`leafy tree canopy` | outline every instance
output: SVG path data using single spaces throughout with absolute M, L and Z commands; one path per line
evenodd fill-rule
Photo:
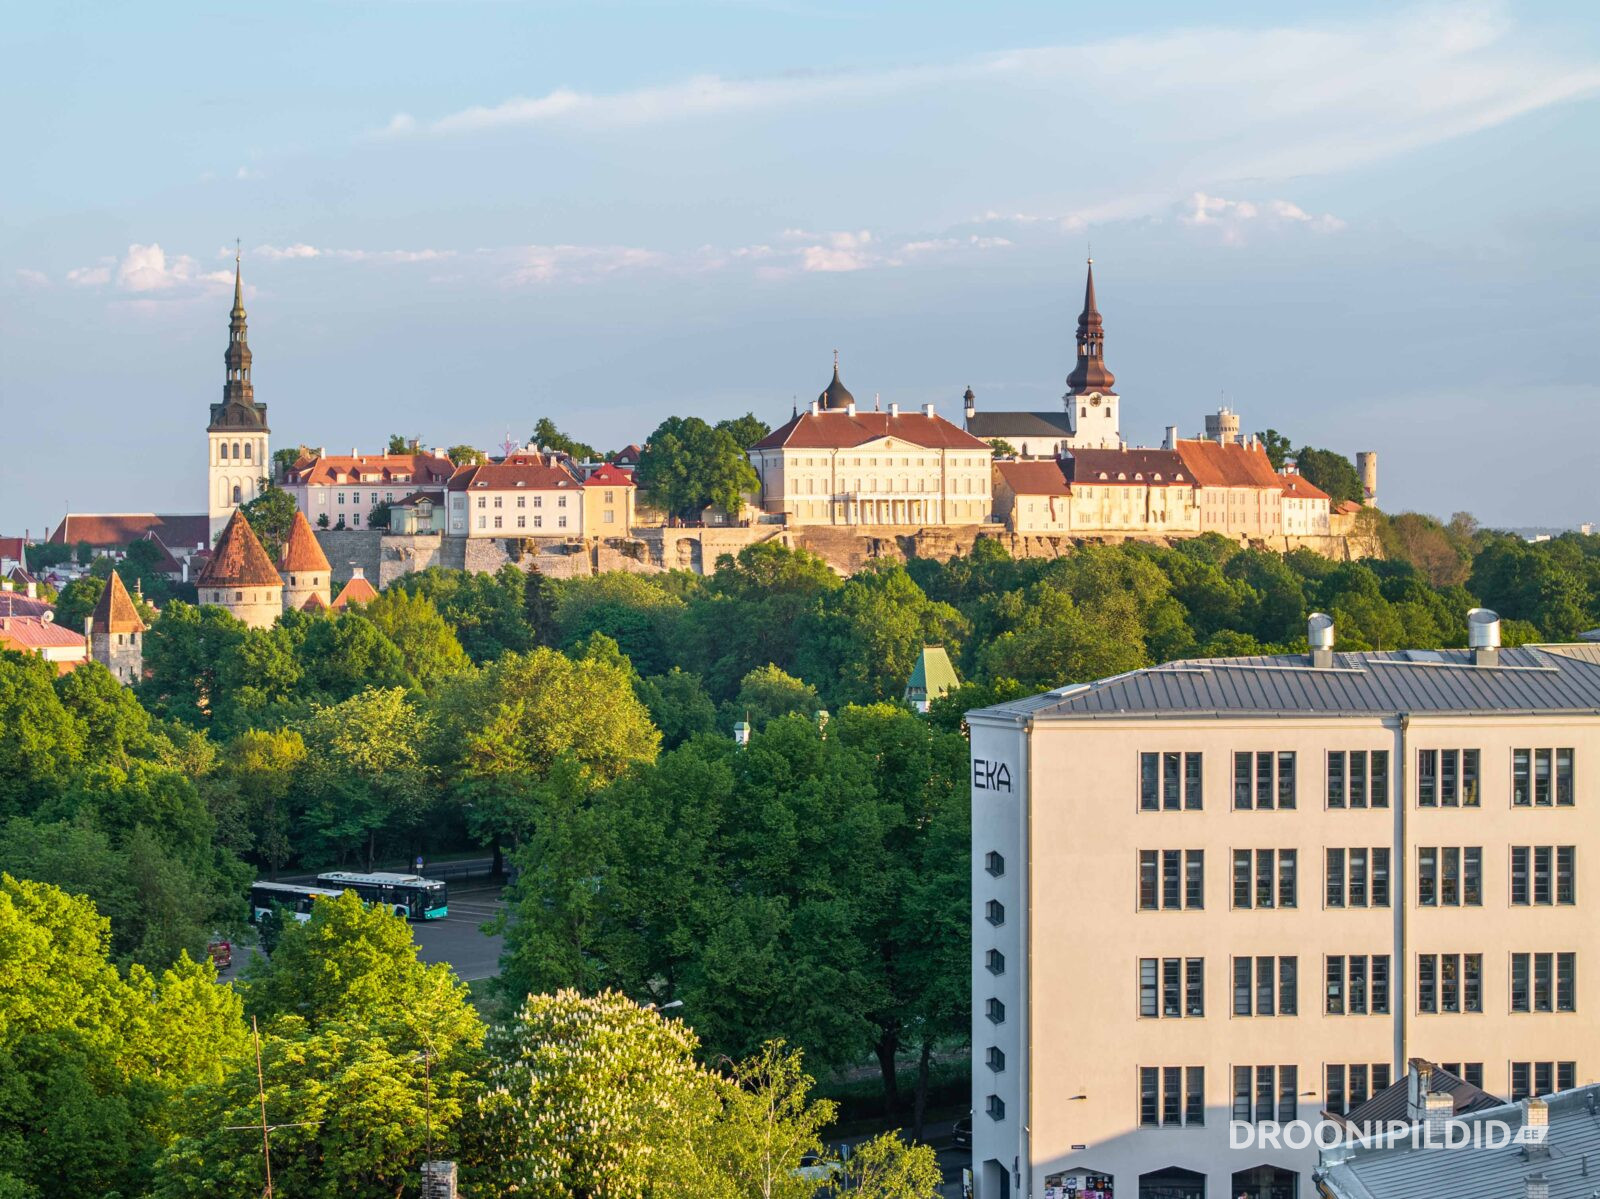
M 735 517 L 742 511 L 744 494 L 758 489 L 760 482 L 737 437 L 726 428 L 713 428 L 698 417 L 670 417 L 656 429 L 642 453 L 635 477 L 649 503 L 683 520 L 698 520 L 705 509 L 714 504 Z

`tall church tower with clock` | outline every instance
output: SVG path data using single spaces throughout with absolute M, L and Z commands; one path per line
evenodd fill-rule
M 241 261 L 236 253 L 235 295 L 230 316 L 229 342 L 225 354 L 225 382 L 222 402 L 211 404 L 208 431 L 208 510 L 213 544 L 236 509 L 259 495 L 261 480 L 270 476 L 271 468 L 266 404 L 255 402 L 251 377 L 251 352 L 248 345 L 246 315 L 242 300 Z
M 1062 396 L 1073 427 L 1072 446 L 1086 448 L 1117 448 L 1121 444 L 1119 415 L 1120 401 L 1114 390 L 1115 378 L 1103 361 L 1104 337 L 1103 321 L 1097 307 L 1091 257 L 1088 262 L 1084 307 L 1079 318 L 1076 338 L 1077 360 L 1066 381 L 1068 391 Z

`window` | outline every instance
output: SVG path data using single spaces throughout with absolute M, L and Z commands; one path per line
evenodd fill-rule
M 985 858 L 985 869 L 991 876 L 998 877 L 1003 876 L 1005 872 L 1005 864 L 1003 856 L 995 851 L 987 851 Z
M 564 514 L 558 517 L 558 526 L 562 528 L 567 528 L 567 518 Z
M 1003 1003 L 997 998 L 990 997 L 986 1002 L 986 1016 L 993 1023 L 997 1025 L 1003 1023 L 1005 1019 L 1005 1008 Z
M 991 948 L 986 953 L 986 967 L 993 975 L 1002 975 L 1005 970 L 1005 959 L 1003 953 L 996 949 Z
M 1296 1118 L 1298 1093 L 1298 1074 L 1296 1066 L 1234 1066 L 1233 1119 L 1238 1122 L 1290 1122 Z
M 1517 906 L 1538 905 L 1571 905 L 1575 903 L 1575 846 L 1513 846 L 1511 850 L 1510 887 L 1512 904 Z
M 1003 925 L 1005 920 L 1005 910 L 1003 904 L 997 900 L 991 899 L 985 904 L 986 919 L 991 925 L 998 926 Z
M 1234 997 L 1233 1014 L 1240 1017 L 1281 1015 L 1290 1016 L 1297 1014 L 1297 957 L 1242 956 L 1233 958 L 1234 982 Z
M 1371 848 L 1327 849 L 1325 857 L 1326 865 L 1325 902 L 1327 907 L 1389 907 L 1390 850 L 1384 847 Z
M 1392 1082 L 1390 1065 L 1386 1063 L 1370 1064 L 1328 1064 L 1325 1069 L 1326 1110 L 1339 1115 L 1347 1114 L 1372 1096 L 1388 1088 Z
M 501 528 L 503 523 L 503 517 L 499 515 L 495 515 L 493 518 L 494 527 L 497 529 Z
M 1204 1125 L 1204 1067 L 1140 1067 L 1139 1123 L 1141 1127 L 1198 1127 Z
M 1142 958 L 1139 963 L 1140 1013 L 1141 1018 L 1159 1018 L 1202 1017 L 1204 1013 L 1204 958 Z
M 1241 810 L 1293 809 L 1295 805 L 1295 754 L 1291 751 L 1278 752 L 1266 751 L 1253 752 L 1241 751 L 1234 754 L 1234 808 Z
M 1576 953 L 1513 953 L 1512 958 L 1511 983 L 1511 1011 L 1516 1012 L 1575 1012 Z
M 1427 750 L 1418 750 L 1418 804 L 1425 807 L 1479 807 L 1479 773 L 1480 751 L 1475 749 L 1459 750 Z
M 1481 1088 L 1483 1084 L 1483 1062 L 1455 1062 L 1453 1063 L 1439 1063 L 1442 1069 L 1471 1084 Z
M 1005 1068 L 1005 1056 L 1002 1050 L 996 1046 L 990 1046 L 986 1053 L 986 1064 L 991 1071 L 998 1073 L 1003 1072 Z
M 989 1117 L 996 1121 L 1004 1120 L 1005 1104 L 999 1096 L 991 1094 L 987 1097 L 986 1110 Z
M 486 497 L 482 496 L 478 496 L 476 499 L 476 507 L 482 509 L 486 507 Z
M 542 527 L 542 516 L 536 515 L 533 518 L 533 527 L 538 528 Z
M 1202 908 L 1204 891 L 1204 854 L 1202 850 L 1140 851 L 1139 904 L 1141 910 Z
M 1337 955 L 1327 957 L 1325 967 L 1325 1013 L 1331 1015 L 1389 1014 L 1389 954 L 1378 955 Z
M 1418 957 L 1418 1012 L 1453 1014 L 1463 1012 L 1482 1013 L 1482 954 L 1423 954 Z
M 1514 749 L 1512 755 L 1512 802 L 1514 806 L 1570 806 L 1574 803 L 1573 780 L 1573 750 L 1569 748 L 1555 749 Z
M 536 494 L 533 498 L 533 507 L 538 508 L 542 508 L 542 496 Z
M 557 506 L 564 509 L 567 505 L 567 496 L 563 495 L 557 497 Z
M 1297 903 L 1297 851 L 1292 849 L 1278 850 L 1246 850 L 1235 850 L 1233 855 L 1234 873 L 1233 906 L 1240 909 L 1281 907 L 1294 908 Z
M 1558 1090 L 1569 1090 L 1576 1086 L 1576 1061 L 1547 1062 L 1511 1062 L 1510 1067 L 1512 1101 L 1516 1102 L 1537 1095 L 1546 1095 Z
M 1418 903 L 1423 906 L 1482 906 L 1482 847 L 1418 847 Z
M 526 516 L 522 515 L 518 515 L 516 519 L 518 528 L 526 528 Z
M 1197 752 L 1145 752 L 1140 754 L 1140 809 L 1146 811 L 1169 810 L 1199 810 L 1203 807 L 1201 754 Z

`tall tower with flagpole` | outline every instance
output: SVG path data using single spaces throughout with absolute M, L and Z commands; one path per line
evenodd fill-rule
M 251 376 L 251 352 L 248 344 L 246 314 L 242 299 L 242 253 L 236 248 L 236 275 L 228 345 L 225 354 L 225 382 L 222 402 L 211 404 L 208 431 L 208 509 L 213 543 L 237 507 L 259 495 L 261 480 L 271 475 L 267 405 L 255 401 Z

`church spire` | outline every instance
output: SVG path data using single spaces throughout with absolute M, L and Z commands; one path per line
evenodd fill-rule
M 242 279 L 241 254 L 236 247 L 236 268 L 234 301 L 230 314 L 230 330 L 228 347 L 225 353 L 226 376 L 223 403 L 228 404 L 240 403 L 254 406 L 253 387 L 251 381 L 251 352 L 248 345 L 246 313 L 242 302 Z
M 1069 394 L 1106 393 L 1113 391 L 1115 381 L 1114 376 L 1106 367 L 1103 360 L 1103 322 L 1097 307 L 1091 257 L 1088 262 L 1083 312 L 1079 316 L 1077 331 L 1077 362 L 1067 381 Z

